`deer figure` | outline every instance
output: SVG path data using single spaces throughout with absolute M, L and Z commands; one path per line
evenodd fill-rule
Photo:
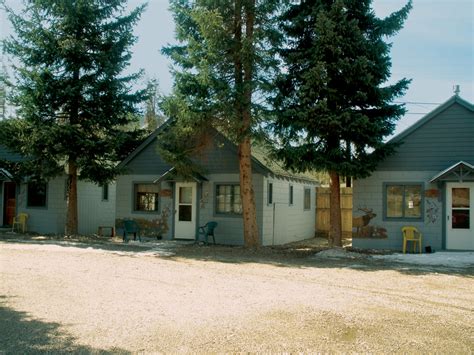
M 373 214 L 373 209 L 361 208 L 357 209 L 365 213 L 366 214 L 361 216 L 355 217 L 353 217 L 352 222 L 352 227 L 357 229 L 356 230 L 356 235 L 359 236 L 360 230 L 361 228 L 366 226 L 369 224 L 370 220 L 377 216 L 374 212 Z

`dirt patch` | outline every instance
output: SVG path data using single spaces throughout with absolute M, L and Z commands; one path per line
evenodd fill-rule
M 474 346 L 473 332 L 474 316 L 473 274 L 469 269 L 456 274 L 440 269 L 425 271 L 362 259 L 314 259 L 298 254 L 299 247 L 273 248 L 255 251 L 217 246 L 174 245 L 172 257 L 153 253 L 159 246 L 111 245 L 98 243 L 93 245 L 30 241 L 4 242 L 0 243 L 0 328 L 0 349 L 8 353 L 23 353 L 68 351 L 81 352 L 147 353 L 272 352 L 319 352 L 472 353 Z

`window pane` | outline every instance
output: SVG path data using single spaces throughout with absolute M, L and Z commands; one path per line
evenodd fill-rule
M 452 228 L 455 229 L 469 229 L 470 227 L 470 210 L 452 210 Z
M 241 201 L 240 194 L 240 189 L 239 185 L 217 185 L 216 192 L 216 213 L 235 213 L 239 214 L 242 213 Z
M 268 185 L 268 197 L 267 202 L 268 204 L 272 204 L 273 202 L 273 185 L 274 184 L 270 183 Z
M 290 186 L 289 189 L 289 204 L 292 205 L 293 203 L 293 186 Z
M 135 184 L 135 211 L 145 211 L 147 212 L 158 211 L 158 204 L 159 196 L 158 198 L 159 189 L 159 185 L 155 184 Z
M 180 205 L 179 208 L 179 221 L 192 221 L 192 206 L 190 205 Z
M 403 186 L 387 186 L 387 217 L 403 217 Z
M 307 210 L 311 208 L 311 193 L 310 189 L 306 189 L 305 187 L 304 194 L 304 209 Z
M 412 218 L 421 218 L 421 186 L 405 186 L 405 217 Z
M 192 187 L 180 187 L 179 196 L 179 203 L 192 204 Z
M 27 206 L 30 207 L 44 207 L 46 206 L 47 184 L 45 183 L 28 183 L 27 190 Z
M 469 192 L 470 192 L 469 188 L 452 188 L 452 207 L 455 208 L 469 208 L 470 206 L 470 199 Z

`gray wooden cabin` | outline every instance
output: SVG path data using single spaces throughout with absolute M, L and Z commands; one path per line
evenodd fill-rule
M 166 124 L 154 132 L 126 159 L 120 165 L 127 172 L 117 178 L 116 220 L 117 234 L 123 233 L 121 227 L 124 219 L 132 219 L 138 222 L 143 234 L 170 239 L 195 240 L 199 238 L 199 227 L 211 221 L 217 222 L 218 226 L 215 231 L 216 242 L 220 244 L 243 245 L 243 225 L 240 198 L 238 153 L 237 147 L 217 131 L 211 131 L 211 143 L 193 159 L 201 166 L 203 173 L 186 179 L 176 173 L 175 169 L 162 159 L 157 150 L 157 136 Z M 313 237 L 315 230 L 315 187 L 318 183 L 308 176 L 296 174 L 286 171 L 277 164 L 265 158 L 264 152 L 255 147 L 252 161 L 253 181 L 257 213 L 257 220 L 262 245 L 276 245 Z
M 377 216 L 353 238 L 353 247 L 402 250 L 401 227 L 409 225 L 417 227 L 423 233 L 423 247 L 429 246 L 436 250 L 474 250 L 474 106 L 456 95 L 390 141 L 401 143 L 395 154 L 379 164 L 377 170 L 368 178 L 354 181 L 353 196 L 354 215 L 361 215 L 359 208 L 372 209 Z

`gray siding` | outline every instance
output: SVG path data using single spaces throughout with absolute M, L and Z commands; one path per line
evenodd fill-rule
M 202 167 L 204 175 L 211 174 L 220 174 L 239 173 L 239 166 L 237 148 L 232 145 L 222 137 L 216 137 L 214 141 L 195 156 L 194 161 Z M 157 139 L 155 139 L 125 165 L 126 174 L 147 175 L 156 174 L 155 179 L 172 167 L 159 156 L 157 148 Z M 263 169 L 259 165 L 254 163 L 253 166 L 254 172 L 262 173 Z
M 408 219 L 400 221 L 383 220 L 383 183 L 404 183 L 413 182 L 417 183 L 422 182 L 424 189 L 437 189 L 437 184 L 430 184 L 429 181 L 438 171 L 389 171 L 391 172 L 377 171 L 369 178 L 355 181 L 353 189 L 353 202 L 354 214 L 357 214 L 357 208 L 362 207 L 372 208 L 373 212 L 377 214 L 375 218 L 371 220 L 370 225 L 384 227 L 387 231 L 388 239 L 371 239 L 353 238 L 353 246 L 359 248 L 368 248 L 402 250 L 402 240 L 401 227 L 408 225 L 412 225 L 418 228 L 423 234 L 423 246 L 431 245 L 435 250 L 443 249 L 443 241 L 442 190 L 439 198 L 429 198 L 429 204 L 426 197 L 424 197 L 424 210 L 421 212 L 424 218 L 420 221 L 413 221 Z M 437 221 L 433 222 L 433 218 L 428 218 L 429 209 L 434 207 L 437 211 L 435 216 Z
M 470 111 L 466 108 L 457 103 L 455 103 L 428 121 L 423 125 L 401 140 L 403 144 L 397 148 L 397 153 L 379 164 L 377 170 L 392 171 L 434 171 L 439 172 L 456 163 L 462 160 L 474 165 L 474 112 Z

